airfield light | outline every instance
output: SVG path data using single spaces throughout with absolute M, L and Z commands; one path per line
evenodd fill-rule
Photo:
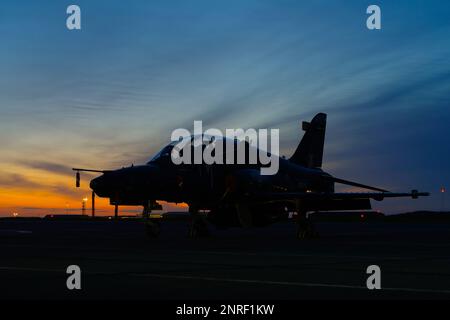
M 86 203 L 88 199 L 89 198 L 85 197 L 82 199 L 82 215 L 85 215 Z

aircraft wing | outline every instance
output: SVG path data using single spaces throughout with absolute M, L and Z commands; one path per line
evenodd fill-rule
M 408 193 L 380 192 L 342 193 L 326 193 L 304 192 L 268 193 L 260 194 L 256 195 L 257 198 L 269 200 L 334 200 L 373 199 L 377 201 L 381 201 L 386 198 L 409 197 L 416 199 L 425 196 L 429 196 L 429 193 L 425 192 L 418 192 L 416 189 Z

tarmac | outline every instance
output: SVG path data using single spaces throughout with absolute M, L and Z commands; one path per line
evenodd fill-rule
M 321 222 L 316 225 L 321 236 L 317 239 L 299 240 L 295 238 L 296 226 L 292 223 L 280 223 L 265 228 L 218 230 L 211 228 L 210 238 L 187 239 L 187 221 L 167 221 L 162 224 L 162 234 L 156 239 L 147 238 L 141 221 L 75 221 L 39 220 L 29 221 L 19 220 L 0 220 L 0 299 L 80 299 L 219 300 L 224 299 L 245 300 L 359 299 L 450 299 L 450 223 L 366 222 Z M 78 265 L 81 270 L 81 290 L 68 290 L 66 286 L 67 275 L 66 270 L 69 265 Z M 381 270 L 381 290 L 368 290 L 366 268 L 371 265 L 378 265 Z

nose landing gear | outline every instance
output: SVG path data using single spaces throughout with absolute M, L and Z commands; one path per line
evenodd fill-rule
M 148 219 L 148 220 L 145 224 L 145 231 L 148 237 L 153 238 L 157 238 L 159 235 L 161 231 L 160 224 L 158 221 L 151 221 L 155 219 Z
M 160 222 L 155 219 L 150 218 L 151 208 L 151 204 L 146 204 L 148 205 L 144 205 L 143 214 L 145 232 L 148 237 L 152 238 L 156 238 L 160 235 L 161 229 L 161 227 Z

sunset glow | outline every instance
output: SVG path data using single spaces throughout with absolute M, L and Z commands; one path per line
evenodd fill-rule
M 449 100 L 450 72 L 450 5 L 441 1 L 429 6 L 420 1 L 378 1 L 384 12 L 382 30 L 366 30 L 366 4 L 316 1 L 286 1 L 282 6 L 276 1 L 180 1 L 170 4 L 165 1 L 107 2 L 77 1 L 85 14 L 82 30 L 66 30 L 66 7 L 57 1 L 29 1 L 20 5 L 13 1 L 2 2 L 0 62 L 0 216 L 11 216 L 15 211 L 22 216 L 43 215 L 51 213 L 81 213 L 81 200 L 87 196 L 87 214 L 90 207 L 89 181 L 96 175 L 82 173 L 81 189 L 76 189 L 73 168 L 116 169 L 133 164 L 143 164 L 170 141 L 170 133 L 176 128 L 192 129 L 193 120 L 201 120 L 208 128 L 279 128 L 281 153 L 289 158 L 302 138 L 301 121 L 321 111 L 329 114 L 323 169 L 334 175 L 396 191 L 424 190 L 432 192 L 430 197 L 413 202 L 406 200 L 375 202 L 375 208 L 387 213 L 417 209 L 440 210 L 441 198 L 449 195 L 438 191 L 450 181 L 450 173 L 447 169 L 450 157 L 448 126 L 450 122 Z M 113 213 L 107 199 L 97 198 L 96 208 L 99 215 Z M 142 208 L 121 208 L 123 213 L 141 212 Z M 186 209 L 180 206 L 165 204 L 165 210 Z

